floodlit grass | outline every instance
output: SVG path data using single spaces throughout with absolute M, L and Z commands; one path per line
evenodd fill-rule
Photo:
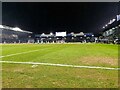
M 2 74 L 3 79 L 2 82 L 3 88 L 11 88 L 9 87 L 16 88 L 117 88 L 118 86 L 118 71 L 112 70 L 93 69 L 77 68 L 67 67 L 63 67 L 49 66 L 39 65 L 36 67 L 32 67 L 32 65 L 16 64 L 2 64 Z M 2 45 L 2 56 L 18 53 L 26 52 L 34 50 L 38 50 L 40 51 L 31 52 L 29 53 L 16 55 L 2 58 L 3 61 L 8 61 L 29 62 L 40 62 L 44 63 L 65 64 L 79 65 L 96 66 L 101 66 L 117 68 L 118 66 L 118 45 L 106 44 L 4 44 L 6 45 Z

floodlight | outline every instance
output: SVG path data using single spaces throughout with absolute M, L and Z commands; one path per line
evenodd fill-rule
M 0 28 L 4 28 L 3 25 L 0 25 Z
M 116 28 L 111 28 L 114 29 Z
M 117 19 L 113 19 L 113 23 L 115 20 Z
M 105 26 L 107 27 L 109 25 L 106 24 Z
M 45 33 L 42 33 L 42 35 L 45 35 Z
M 53 35 L 52 31 L 50 34 L 51 35 Z
M 120 15 L 117 15 L 117 21 L 119 21 L 120 19 Z
M 20 29 L 21 28 L 16 27 L 14 28 L 13 29 L 13 30 L 18 31 L 24 31 Z

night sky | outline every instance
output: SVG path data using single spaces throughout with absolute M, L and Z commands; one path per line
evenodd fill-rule
M 16 2 L 18 3 L 12 2 L 6 2 L 2 3 L 2 16 L 3 22 L 2 20 L 3 25 L 6 25 L 15 27 L 19 27 L 24 30 L 31 31 L 35 33 L 47 33 L 59 31 L 67 31 L 68 33 L 73 32 L 79 33 L 80 32 L 86 32 L 90 33 L 92 32 L 95 34 L 100 33 L 98 32 L 102 31 L 102 27 L 106 24 L 118 14 L 118 3 L 116 2 L 97 3 L 93 2 L 84 2 L 86 3 L 80 2 L 39 2 Z

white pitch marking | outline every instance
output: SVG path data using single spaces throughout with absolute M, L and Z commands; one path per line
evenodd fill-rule
M 45 50 L 43 49 L 37 49 L 39 50 L 34 50 L 25 52 L 12 54 L 9 55 L 1 56 L 0 57 L 1 58 L 12 56 L 23 54 L 34 52 L 42 50 Z M 48 49 L 47 47 L 46 49 Z
M 0 58 L 12 56 L 23 54 L 26 54 L 27 53 L 39 51 L 40 50 L 33 50 L 31 51 L 30 51 L 19 53 L 12 54 L 3 56 L 0 56 Z
M 120 68 L 114 68 L 106 67 L 92 66 L 81 66 L 75 65 L 61 64 L 56 64 L 50 63 L 46 63 L 32 62 L 21 62 L 7 61 L 0 61 L 0 63 L 5 63 L 18 64 L 27 64 L 38 65 L 42 65 L 55 66 L 68 67 L 82 68 L 87 68 L 98 69 L 111 70 L 120 70 Z

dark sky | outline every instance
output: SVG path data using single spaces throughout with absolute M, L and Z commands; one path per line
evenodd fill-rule
M 118 12 L 118 3 L 116 2 L 112 3 L 114 2 L 99 3 L 91 2 L 68 2 L 38 2 L 16 2 L 18 3 L 12 2 L 5 2 L 1 5 L 3 5 L 2 9 L 3 9 L 2 15 L 3 21 L 3 25 L 7 25 L 17 27 L 15 26 L 19 27 L 24 30 L 31 31 L 35 33 L 46 33 L 58 31 L 76 32 L 88 32 L 99 33 L 104 25 L 108 23 L 110 19 L 114 19 Z

